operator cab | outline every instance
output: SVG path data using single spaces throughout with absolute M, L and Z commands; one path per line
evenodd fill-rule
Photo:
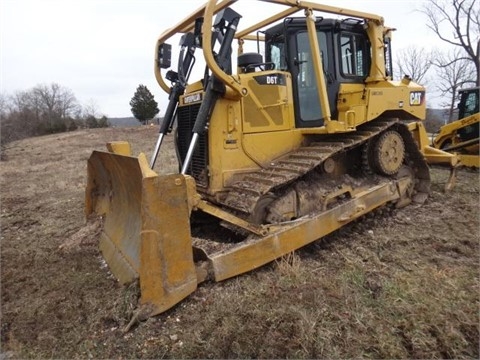
M 459 112 L 458 119 L 461 119 L 472 115 L 479 112 L 479 94 L 480 88 L 476 87 L 477 88 L 463 89 L 459 91 L 460 97 L 460 101 L 458 105 Z
M 291 72 L 292 77 L 295 111 L 296 127 L 318 127 L 324 124 L 318 92 L 308 35 L 307 27 L 305 18 L 286 18 L 283 22 L 265 31 L 266 43 L 266 61 L 275 64 L 275 69 Z M 341 20 L 317 18 L 316 23 L 317 35 L 322 61 L 332 119 L 338 119 L 337 102 L 337 97 L 341 83 L 354 83 L 363 84 L 369 74 L 371 59 L 370 43 L 364 28 L 364 21 L 356 19 L 349 19 Z
M 460 101 L 458 105 L 458 120 L 471 116 L 479 112 L 479 88 L 475 87 L 477 88 L 463 89 L 459 91 L 460 97 Z M 457 135 L 462 142 L 478 138 L 479 136 L 479 121 L 461 128 L 457 131 Z

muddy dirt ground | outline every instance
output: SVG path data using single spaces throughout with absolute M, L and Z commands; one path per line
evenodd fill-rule
M 449 171 L 439 168 L 432 169 L 432 192 L 426 204 L 397 210 L 380 211 L 286 257 L 249 274 L 220 283 L 205 283 L 191 296 L 168 312 L 136 325 L 128 332 L 123 331 L 134 311 L 139 293 L 137 284 L 123 287 L 110 275 L 98 251 L 94 231 L 85 228 L 83 209 L 87 159 L 93 149 L 103 149 L 106 141 L 122 139 L 132 141 L 134 153 L 152 151 L 157 130 L 154 126 L 127 129 L 114 128 L 73 132 L 29 139 L 9 144 L 5 151 L 6 161 L 0 162 L 1 190 L 1 358 L 248 358 L 343 358 L 360 357 L 383 358 L 479 358 L 479 312 L 480 298 L 479 265 L 479 175 L 477 171 L 463 170 L 459 172 L 456 189 L 448 194 L 442 191 Z M 163 172 L 177 171 L 172 150 L 164 152 L 156 170 Z M 74 237 L 82 229 L 93 236 Z

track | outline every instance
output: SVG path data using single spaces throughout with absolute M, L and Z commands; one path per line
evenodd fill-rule
M 289 185 L 293 184 L 301 178 L 323 164 L 328 159 L 336 155 L 367 144 L 369 140 L 390 129 L 397 131 L 402 137 L 405 144 L 406 162 L 413 170 L 416 181 L 415 188 L 419 202 L 425 198 L 429 190 L 429 174 L 427 165 L 406 125 L 395 119 L 380 119 L 361 126 L 353 133 L 323 137 L 321 141 L 312 141 L 308 146 L 302 147 L 273 163 L 267 167 L 247 175 L 240 181 L 234 184 L 223 204 L 230 208 L 245 214 L 252 214 L 261 199 Z

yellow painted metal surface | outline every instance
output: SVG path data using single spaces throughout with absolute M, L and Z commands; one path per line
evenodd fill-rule
M 102 216 L 104 225 L 100 238 L 100 249 L 112 273 L 122 283 L 130 283 L 139 277 L 141 290 L 141 303 L 151 305 L 152 315 L 165 311 L 196 289 L 197 279 L 193 258 L 190 233 L 190 212 L 196 201 L 193 178 L 179 174 L 160 177 L 150 169 L 146 158 L 142 153 L 138 158 L 107 152 L 94 151 L 88 162 L 88 180 L 86 192 L 85 212 L 87 216 Z
M 254 234 L 262 236 L 266 235 L 268 232 L 264 226 L 258 225 L 253 224 L 226 211 L 205 201 L 200 201 L 196 204 L 196 208 L 215 217 L 244 229 Z
M 380 30 L 380 36 L 383 29 L 383 17 L 377 15 L 359 11 L 325 5 L 313 2 L 304 1 L 278 0 L 258 0 L 260 1 L 278 4 L 286 6 L 286 9 L 281 11 L 266 18 L 242 31 L 237 31 L 236 39 L 257 39 L 255 32 L 279 20 L 296 12 L 301 12 L 315 10 L 333 14 L 362 18 L 374 22 L 377 26 L 381 26 L 382 30 L 371 27 L 374 30 L 369 30 L 375 37 Z M 202 27 L 202 32 L 209 35 L 213 22 L 213 16 L 224 8 L 234 4 L 237 0 L 223 0 L 217 4 L 217 0 L 209 0 L 202 6 L 173 27 L 161 34 L 156 43 L 155 49 L 154 70 L 155 76 L 161 88 L 169 94 L 170 88 L 165 81 L 158 65 L 158 47 L 162 44 L 170 40 L 172 36 L 178 33 L 189 31 L 193 29 L 196 18 L 203 16 L 204 20 Z M 216 77 L 222 81 L 226 86 L 236 92 L 240 97 L 248 95 L 248 89 L 237 82 L 234 77 L 226 74 L 218 65 L 215 60 L 212 49 L 211 37 L 206 35 L 203 39 L 203 56 L 208 66 Z M 383 59 L 383 47 L 377 46 L 372 48 L 374 63 L 372 66 L 376 72 L 381 72 L 383 61 L 377 63 L 377 59 Z M 373 81 L 378 81 L 378 76 L 373 79 Z
M 422 122 L 416 122 L 409 124 L 409 128 L 418 145 L 420 150 L 429 164 L 434 164 L 447 165 L 453 167 L 457 166 L 459 162 L 459 159 L 457 155 L 440 150 L 430 146 L 430 142 L 426 131 Z
M 321 117 L 325 122 L 328 130 L 331 118 L 331 114 L 327 91 L 326 91 L 322 56 L 320 53 L 320 46 L 318 42 L 316 23 L 316 19 L 311 9 L 304 10 L 305 11 L 309 42 L 312 53 L 312 62 L 317 65 L 313 66 L 317 85 L 321 84 L 324 86 L 318 86 L 318 97 L 321 110 Z
M 96 215 L 102 217 L 104 225 L 100 240 L 100 249 L 113 274 L 122 283 L 128 283 L 134 280 L 137 276 L 140 265 L 139 246 L 139 240 L 142 222 L 141 217 L 142 173 L 138 159 L 133 157 L 123 156 L 111 153 L 94 151 L 88 161 L 88 181 L 86 191 L 85 211 L 87 216 Z
M 219 99 L 213 112 L 208 134 L 209 152 L 209 193 L 214 194 L 225 189 L 235 180 L 235 175 L 257 170 L 271 161 L 299 147 L 304 139 L 301 132 L 295 128 L 291 87 L 268 85 L 269 89 L 273 88 L 271 93 L 265 91 L 263 86 L 256 84 L 248 94 L 258 94 L 265 105 L 274 104 L 274 106 L 265 106 L 265 115 L 258 111 L 257 105 L 249 101 L 249 95 L 240 101 L 234 101 L 226 99 Z M 256 81 L 250 76 L 242 76 L 242 81 L 249 82 Z M 241 109 L 244 104 L 251 104 L 246 110 L 247 114 Z M 274 123 L 267 126 L 269 120 Z
M 110 152 L 121 155 L 130 156 L 132 155 L 130 143 L 126 141 L 114 141 L 106 144 L 107 150 Z
M 194 291 L 198 283 L 206 278 L 198 278 L 193 258 L 189 219 L 191 209 L 200 209 L 255 233 L 260 237 L 247 240 L 224 252 L 210 255 L 207 260 L 217 282 L 254 269 L 322 237 L 380 206 L 400 198 L 402 193 L 408 187 L 403 183 L 409 179 L 397 180 L 351 194 L 352 198 L 341 205 L 318 215 L 303 218 L 285 225 L 253 228 L 246 222 L 232 216 L 200 199 L 196 193 L 193 179 L 179 174 L 160 176 L 149 169 L 145 157 L 141 155 L 137 158 L 104 152 L 94 152 L 89 161 L 89 185 L 87 192 L 87 214 L 96 213 L 105 217 L 105 226 L 102 236 L 104 256 L 115 276 L 126 282 L 125 274 L 140 279 L 141 295 L 141 304 L 150 306 L 150 315 L 158 314 L 170 308 Z M 105 253 L 106 247 L 110 247 L 111 255 Z
M 181 21 L 181 22 L 165 31 L 160 35 L 157 41 L 155 46 L 154 61 L 154 71 L 155 77 L 157 81 L 160 86 L 166 93 L 170 93 L 171 87 L 166 83 L 164 78 L 158 65 L 159 59 L 157 50 L 160 45 L 165 43 L 169 40 L 175 35 L 179 33 L 186 32 L 190 31 L 194 27 L 195 23 L 195 19 L 204 15 L 206 6 L 208 4 L 204 4 Z M 229 6 L 238 0 L 224 0 L 217 4 L 213 12 L 217 12 Z M 213 0 L 209 2 L 216 2 L 216 0 Z M 210 29 L 207 30 L 210 32 Z
M 303 1 L 271 0 L 266 2 L 286 5 L 287 9 L 237 33 L 237 39 L 252 39 L 255 31 L 299 10 L 306 16 L 310 42 L 314 47 L 315 77 L 325 125 L 317 128 L 296 129 L 291 77 L 289 73 L 276 70 L 234 75 L 229 75 L 220 69 L 213 56 L 210 36 L 214 14 L 236 1 L 232 0 L 217 1 L 210 0 L 177 25 L 163 33 L 157 41 L 157 47 L 177 33 L 192 30 L 195 18 L 203 15 L 203 56 L 211 73 L 226 86 L 226 94 L 217 101 L 209 120 L 208 143 L 208 166 L 204 169 L 208 177 L 208 188 L 198 194 L 192 178 L 182 175 L 159 176 L 150 169 L 144 154 L 133 158 L 128 143 L 110 143 L 108 152 L 94 152 L 89 160 L 88 169 L 89 174 L 86 197 L 86 215 L 96 214 L 104 219 L 104 228 L 101 235 L 100 248 L 114 275 L 124 284 L 139 278 L 141 290 L 141 304 L 153 306 L 152 315 L 165 311 L 193 292 L 203 277 L 198 278 L 194 262 L 190 226 L 190 211 L 201 210 L 223 221 L 237 226 L 253 234 L 251 238 L 221 253 L 213 254 L 207 259 L 217 281 L 249 271 L 316 240 L 384 204 L 402 198 L 409 187 L 408 179 L 395 180 L 351 195 L 352 197 L 333 209 L 285 224 L 272 226 L 257 226 L 205 200 L 224 195 L 232 183 L 250 171 L 256 170 L 303 145 L 308 140 L 307 135 L 354 131 L 357 126 L 384 115 L 386 111 L 403 112 L 421 120 L 425 116 L 424 88 L 409 81 L 392 82 L 385 72 L 383 35 L 385 30 L 382 17 Z M 372 46 L 372 68 L 365 84 L 341 84 L 338 99 L 338 119 L 330 119 L 329 104 L 312 10 L 316 10 L 366 19 L 367 30 Z M 430 153 L 422 124 L 411 127 L 424 155 L 432 157 L 445 154 Z M 198 94 L 199 103 L 203 90 L 202 82 L 197 82 L 188 86 L 185 96 L 180 97 L 179 107 L 193 104 L 185 100 Z M 286 83 L 264 87 L 257 76 L 266 76 L 271 80 L 283 76 Z M 164 91 L 170 92 L 155 58 L 155 77 Z M 448 153 L 448 160 L 453 165 L 457 158 Z
M 466 141 L 462 141 L 456 133 L 466 126 L 471 126 L 480 122 L 480 113 L 476 113 L 472 115 L 445 125 L 440 128 L 440 131 L 433 141 L 433 147 L 438 149 L 446 147 L 448 148 L 452 148 L 452 150 L 446 150 L 450 153 L 456 154 L 458 157 L 462 166 L 480 168 L 480 163 L 479 144 L 478 137 L 480 134 L 477 134 L 477 138 Z M 471 143 L 471 145 L 464 146 L 466 145 Z
M 471 167 L 480 168 L 480 155 L 472 155 L 458 154 L 458 156 L 460 159 L 461 166 L 462 165 L 467 167 Z
M 447 140 L 453 145 L 455 145 L 457 141 L 456 136 L 456 132 L 460 129 L 466 126 L 472 125 L 476 123 L 480 122 L 480 113 L 475 114 L 471 115 L 462 119 L 452 122 L 441 127 L 439 132 L 433 141 L 433 146 L 437 148 L 442 148 L 444 144 Z M 474 151 L 478 151 L 478 149 L 471 149 Z
M 365 85 L 359 84 L 341 84 L 339 89 L 338 102 L 339 121 L 348 122 L 348 117 L 353 115 L 354 119 L 353 125 L 357 126 L 363 123 L 377 118 L 381 116 L 387 111 L 401 111 L 409 114 L 410 118 L 415 118 L 421 120 L 425 119 L 426 109 L 426 105 L 424 97 L 425 93 L 425 89 L 421 86 L 412 82 L 406 84 L 401 82 L 391 81 L 382 81 L 377 83 Z M 421 96 L 423 94 L 418 103 L 415 98 L 416 93 Z M 355 113 L 350 115 L 351 112 Z
M 267 71 L 260 74 L 256 73 L 245 74 L 240 76 L 240 81 L 248 90 L 248 95 L 241 100 L 241 104 L 243 111 L 243 116 L 242 129 L 244 134 L 285 130 L 294 128 L 293 96 L 292 93 L 292 82 L 290 73 L 277 71 Z M 262 84 L 255 79 L 260 77 L 262 78 L 277 79 L 282 76 L 285 80 L 285 84 L 281 85 Z
M 165 311 L 193 292 L 197 286 L 197 277 L 194 265 L 190 231 L 190 215 L 188 205 L 188 197 L 186 181 L 192 178 L 187 178 L 179 174 L 173 175 L 147 177 L 143 179 L 141 212 L 142 224 L 140 254 L 141 259 L 139 272 L 140 276 L 141 303 L 154 305 L 155 312 L 151 315 Z
M 400 198 L 399 188 L 402 181 L 398 185 L 394 182 L 378 186 L 358 194 L 350 200 L 339 206 L 315 216 L 307 217 L 283 226 L 272 226 L 270 233 L 264 237 L 247 241 L 230 250 L 217 254 L 211 254 L 210 259 L 216 281 L 220 281 L 252 270 L 293 251 L 330 233 L 361 216 L 390 201 Z
M 385 81 L 389 79 L 386 74 L 385 63 L 385 58 L 384 49 L 385 45 L 383 39 L 385 29 L 383 25 L 383 19 L 370 19 L 366 18 L 367 29 L 366 29 L 371 45 L 371 51 L 372 55 L 370 68 L 369 75 L 366 79 L 366 83 L 374 83 L 381 82 Z

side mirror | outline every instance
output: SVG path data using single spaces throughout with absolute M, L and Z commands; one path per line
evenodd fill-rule
M 171 51 L 172 47 L 170 44 L 164 43 L 159 45 L 158 50 L 158 64 L 160 68 L 167 69 L 171 67 Z
M 202 33 L 203 17 L 200 17 L 195 20 L 194 34 L 195 40 L 195 46 L 198 48 L 202 48 Z

